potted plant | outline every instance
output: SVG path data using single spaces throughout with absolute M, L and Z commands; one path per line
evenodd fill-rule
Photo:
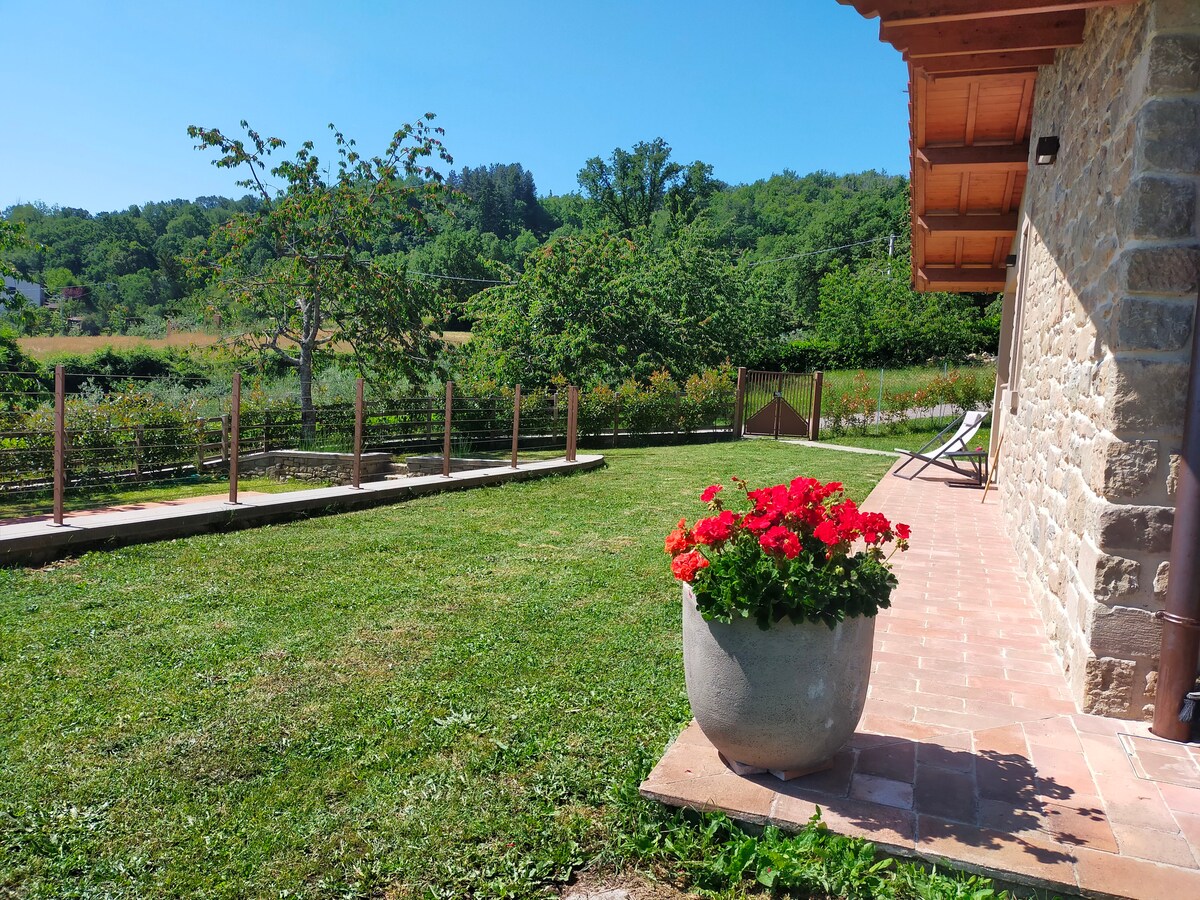
M 711 512 L 690 526 L 682 519 L 666 540 L 672 572 L 683 584 L 683 641 L 687 692 L 697 724 L 736 772 L 770 771 L 785 779 L 825 769 L 854 732 L 865 704 L 876 613 L 887 606 L 896 583 L 884 547 L 891 543 L 893 552 L 908 548 L 909 528 L 878 513 L 861 511 L 837 482 L 823 484 L 810 477 L 752 491 L 743 479 L 734 478 L 744 511 L 724 508 L 721 485 L 708 486 L 700 496 Z

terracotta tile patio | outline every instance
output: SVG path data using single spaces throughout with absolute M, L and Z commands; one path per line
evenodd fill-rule
M 670 805 L 723 810 L 743 821 L 794 828 L 805 824 L 818 804 L 832 831 L 865 837 L 891 852 L 942 861 L 1007 880 L 1091 895 L 1157 900 L 1200 897 L 1200 745 L 1179 745 L 1154 738 L 1146 724 L 1078 714 L 1005 531 L 995 492 L 981 504 L 981 491 L 950 487 L 940 475 L 908 480 L 888 475 L 864 504 L 912 526 L 914 549 L 895 559 L 900 586 L 877 624 L 871 689 L 859 732 L 828 771 L 783 783 L 770 776 L 743 777 L 730 771 L 693 722 L 670 747 L 641 788 L 644 795 Z

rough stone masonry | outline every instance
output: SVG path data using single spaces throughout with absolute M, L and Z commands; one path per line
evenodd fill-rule
M 1011 403 L 1002 410 L 1000 483 L 1006 518 L 1078 702 L 1088 712 L 1130 718 L 1148 716 L 1152 707 L 1161 629 L 1152 614 L 1163 606 L 1172 525 L 1175 476 L 1181 440 L 1190 338 L 1200 280 L 1200 233 L 1196 219 L 1200 189 L 1200 3 L 1195 0 L 1143 0 L 1135 5 L 1090 11 L 1084 46 L 1059 52 L 1057 64 L 1041 69 L 1034 104 L 1033 136 L 1058 135 L 1062 149 L 1054 166 L 1030 166 L 1024 210 L 1029 229 L 1022 240 L 1024 283 L 1017 284 Z

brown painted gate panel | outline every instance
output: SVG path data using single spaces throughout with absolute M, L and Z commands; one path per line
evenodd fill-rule
M 813 406 L 814 374 L 751 371 L 747 373 L 743 413 L 744 433 L 755 435 L 785 436 L 809 438 L 813 436 L 811 419 Z

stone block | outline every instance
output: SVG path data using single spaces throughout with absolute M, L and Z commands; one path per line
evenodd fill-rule
M 1098 494 L 1113 499 L 1128 499 L 1137 496 L 1151 484 L 1157 474 L 1159 462 L 1159 442 L 1152 440 L 1122 441 L 1113 439 L 1096 446 L 1100 464 L 1091 467 L 1091 486 Z
M 1093 657 L 1088 659 L 1085 674 L 1083 708 L 1085 712 L 1097 715 L 1124 717 L 1128 715 L 1133 696 L 1133 683 L 1136 666 L 1132 661 L 1108 657 Z
M 1092 622 L 1091 647 L 1096 656 L 1118 655 L 1122 657 L 1154 657 L 1159 653 L 1161 638 L 1161 626 L 1150 611 L 1119 606 L 1110 609 L 1098 605 Z
M 1175 29 L 1200 28 L 1200 5 L 1193 0 L 1158 0 L 1153 4 L 1154 26 L 1159 31 Z
M 1168 584 L 1170 563 L 1164 560 L 1158 565 L 1153 582 L 1153 588 L 1156 601 L 1160 603 L 1164 602 Z
M 1181 99 L 1155 99 L 1144 105 L 1138 116 L 1138 139 L 1145 168 L 1174 173 L 1193 174 L 1200 171 L 1200 104 L 1193 100 Z
M 1122 267 L 1125 287 L 1130 292 L 1143 293 L 1194 295 L 1200 285 L 1200 248 L 1179 246 L 1157 246 L 1153 247 L 1139 247 L 1128 250 L 1122 255 Z M 1200 147 L 1200 133 L 1195 139 Z
M 1106 504 L 1100 509 L 1098 520 L 1097 541 L 1102 550 L 1114 549 L 1137 550 L 1154 553 L 1169 551 L 1174 513 L 1174 509 L 1165 507 Z
M 1161 239 L 1184 238 L 1193 235 L 1196 215 L 1196 186 L 1185 179 L 1146 175 L 1136 180 L 1120 201 L 1118 209 L 1119 224 L 1129 237 L 1137 239 Z
M 1200 34 L 1159 34 L 1151 41 L 1149 57 L 1149 89 L 1153 94 L 1170 93 L 1184 93 L 1200 90 Z
M 1141 566 L 1137 561 L 1113 555 L 1101 553 L 1096 560 L 1094 579 L 1092 585 L 1093 594 L 1098 602 L 1110 605 L 1115 601 L 1137 592 L 1140 586 L 1139 581 Z
M 1172 453 L 1169 457 L 1168 469 L 1166 481 L 1167 498 L 1173 498 L 1177 492 L 1179 472 L 1182 458 L 1181 453 Z
M 1188 345 L 1193 321 L 1194 301 L 1182 301 L 1176 302 L 1151 298 L 1124 298 L 1116 304 L 1116 350 L 1150 350 L 1177 351 Z
M 1188 373 L 1187 364 L 1153 360 L 1116 357 L 1104 363 L 1101 379 L 1108 412 L 1108 426 L 1111 430 L 1141 432 L 1150 430 L 1182 432 Z

